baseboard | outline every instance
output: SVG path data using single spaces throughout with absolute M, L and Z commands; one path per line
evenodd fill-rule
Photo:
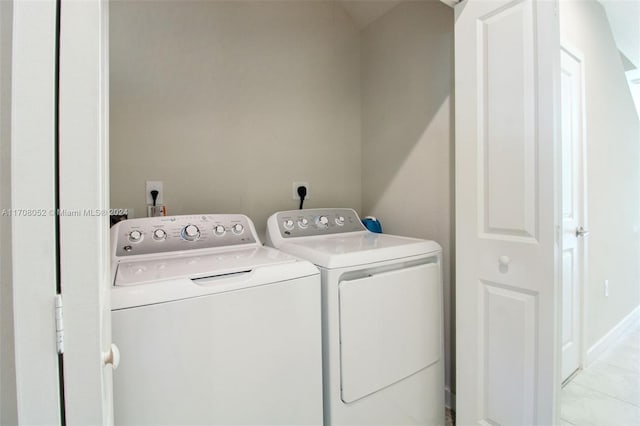
M 614 343 L 636 322 L 640 320 L 640 306 L 638 306 L 592 346 L 587 350 L 584 367 L 588 367 L 590 365 L 596 360 Z
M 451 409 L 451 410 L 455 411 L 455 394 L 451 392 L 450 388 L 446 386 L 445 391 L 445 405 L 446 407 Z

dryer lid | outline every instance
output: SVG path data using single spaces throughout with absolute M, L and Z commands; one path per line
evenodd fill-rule
M 383 261 L 423 255 L 436 254 L 441 251 L 441 247 L 434 241 L 382 234 L 372 233 L 367 231 L 330 235 L 298 238 L 291 242 L 287 241 L 278 248 L 286 252 L 310 261 L 319 266 L 330 269 L 363 265 Z

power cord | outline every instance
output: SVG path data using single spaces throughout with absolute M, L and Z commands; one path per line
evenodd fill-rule
M 300 198 L 300 202 L 299 209 L 303 209 L 303 205 L 305 198 L 307 194 L 307 188 L 304 186 L 298 186 L 297 191 L 297 193 Z

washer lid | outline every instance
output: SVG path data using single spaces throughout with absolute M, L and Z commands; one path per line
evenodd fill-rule
M 114 286 L 126 286 L 143 284 L 179 278 L 195 279 L 247 272 L 259 267 L 297 262 L 294 257 L 278 250 L 265 247 L 252 247 L 242 249 L 226 250 L 194 256 L 170 257 L 159 259 L 122 262 L 118 264 L 114 282 Z
M 440 251 L 441 247 L 434 241 L 374 233 L 367 231 L 362 231 L 333 235 L 305 237 L 285 242 L 278 249 L 310 261 L 319 266 L 330 269 L 362 265 L 382 261 L 402 258 L 419 255 L 434 254 Z

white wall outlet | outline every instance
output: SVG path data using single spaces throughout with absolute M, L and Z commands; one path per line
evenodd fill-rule
M 609 281 L 608 279 L 604 281 L 604 293 L 605 297 L 609 297 Z
M 163 205 L 163 181 L 146 181 L 146 205 L 153 205 L 153 200 L 151 194 L 151 190 L 156 190 L 159 192 L 158 196 L 156 200 L 156 205 Z
M 298 187 L 303 186 L 307 188 L 307 193 L 305 197 L 305 200 L 310 199 L 310 187 L 308 182 L 302 181 L 294 181 L 292 185 L 292 198 L 295 200 L 299 200 L 300 198 L 297 191 Z

